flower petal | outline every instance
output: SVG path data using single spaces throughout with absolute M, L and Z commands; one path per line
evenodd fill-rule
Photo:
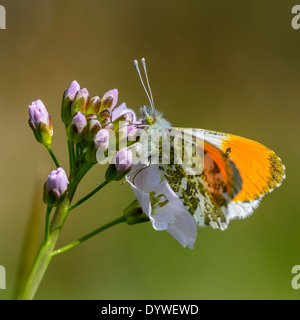
M 154 190 L 152 189 L 162 182 L 162 178 L 161 177 L 157 166 L 147 166 L 140 164 L 132 166 L 133 167 L 129 175 L 130 176 L 130 180 L 137 188 L 142 190 L 147 193 L 151 193 L 150 192 Z
M 126 103 L 121 103 L 118 107 L 114 108 L 112 112 L 112 122 L 113 122 L 118 118 L 124 114 L 128 112 L 132 113 L 133 115 L 133 122 L 137 121 L 136 120 L 136 116 L 135 112 L 131 109 L 127 107 Z
M 143 210 L 147 215 L 149 217 L 151 214 L 151 206 L 150 197 L 148 193 L 146 193 L 140 189 L 139 189 L 129 181 L 129 182 L 131 185 L 131 186 L 136 198 L 141 206 Z
M 130 176 L 129 183 L 131 184 L 133 191 L 143 210 L 148 216 L 155 230 L 167 230 L 182 246 L 192 248 L 195 242 L 197 233 L 197 228 L 192 215 L 187 210 L 180 199 L 170 186 L 166 179 L 163 179 L 157 166 L 152 166 L 146 167 L 142 165 L 136 165 L 129 176 Z
M 193 246 L 195 242 L 197 234 L 197 227 L 195 223 L 194 219 L 190 213 L 186 210 L 182 211 L 179 207 L 176 213 L 177 213 L 175 221 L 167 230 L 183 247 L 189 246 L 188 247 L 193 250 Z

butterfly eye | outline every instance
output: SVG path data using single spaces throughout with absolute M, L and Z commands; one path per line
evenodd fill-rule
M 146 123 L 149 125 L 152 125 L 155 121 L 154 117 L 150 115 L 148 115 L 146 119 Z

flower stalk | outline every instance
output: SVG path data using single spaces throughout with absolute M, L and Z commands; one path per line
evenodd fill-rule
M 44 238 L 44 242 L 47 242 L 48 241 L 50 226 L 50 216 L 52 209 L 52 207 L 51 206 L 47 206 L 46 216 L 45 223 L 45 229 Z
M 67 245 L 61 248 L 54 251 L 53 250 L 52 256 L 54 256 L 65 252 L 73 248 L 83 242 L 111 227 L 126 221 L 125 215 L 120 217 L 94 230 L 86 235 L 75 241 L 74 241 Z
M 58 161 L 53 151 L 52 150 L 51 146 L 49 146 L 48 145 L 47 150 L 49 153 L 56 167 L 59 168 L 60 166 Z
M 86 201 L 99 191 L 109 183 L 109 182 L 105 180 L 103 183 L 102 183 L 91 192 L 81 199 L 77 201 L 77 202 L 70 206 L 68 210 L 70 211 L 72 210 L 81 204 Z
M 31 300 L 34 296 L 45 273 L 47 269 L 52 257 L 52 253 L 54 249 L 60 233 L 61 229 L 68 214 L 68 199 L 66 198 L 61 205 L 62 206 L 57 207 L 55 214 L 54 213 L 53 223 L 50 228 L 49 235 L 45 239 L 42 244 L 40 248 L 27 280 L 25 284 L 19 293 L 17 297 L 18 300 Z

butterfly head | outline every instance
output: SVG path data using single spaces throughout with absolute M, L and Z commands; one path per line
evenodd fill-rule
M 163 114 L 152 106 L 142 106 L 139 111 L 140 112 L 139 117 L 140 115 L 139 120 L 140 120 L 142 125 L 144 125 L 153 129 L 164 128 L 170 128 L 171 124 L 165 118 L 164 120 Z

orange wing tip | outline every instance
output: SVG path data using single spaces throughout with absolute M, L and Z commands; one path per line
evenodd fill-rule
M 279 187 L 282 183 L 286 176 L 285 171 L 285 167 L 282 162 L 280 158 L 272 151 L 272 152 L 269 157 L 270 165 L 270 172 L 271 176 L 269 177 L 268 184 L 270 187 L 270 188 L 269 192 L 273 190 L 274 188 Z
M 236 202 L 242 202 L 254 200 L 274 190 L 275 188 L 280 186 L 285 177 L 285 168 L 281 160 L 274 152 L 258 142 L 241 137 L 229 135 L 226 140 L 223 140 L 222 147 L 223 153 L 228 151 L 228 155 L 236 166 L 241 176 L 243 185 L 239 193 L 235 197 L 233 201 Z
M 285 168 L 280 159 L 275 153 L 261 143 L 249 139 L 234 135 L 207 130 L 204 131 L 205 140 L 212 144 L 224 152 L 224 154 L 230 158 L 236 167 L 242 181 L 242 186 L 233 199 L 234 202 L 243 202 L 256 200 L 280 186 L 285 178 Z
M 270 174 L 267 181 L 267 185 L 262 189 L 261 194 L 254 199 L 242 201 L 239 200 L 239 194 L 235 197 L 233 201 L 228 204 L 228 216 L 227 214 L 228 221 L 235 219 L 243 219 L 249 217 L 253 212 L 259 205 L 263 197 L 277 188 L 281 185 L 286 176 L 285 171 L 285 167 L 280 159 L 274 152 L 270 150 L 270 154 L 269 158 L 270 164 L 269 170 Z
M 251 171 L 248 175 L 246 170 L 241 172 L 243 184 L 241 191 L 236 196 L 233 200 L 235 202 L 245 202 L 260 199 L 265 195 L 271 192 L 275 189 L 279 187 L 282 183 L 286 176 L 285 171 L 285 167 L 280 159 L 273 151 L 269 150 L 269 154 L 266 158 L 262 158 L 261 165 L 255 173 L 256 177 L 255 181 L 251 181 Z M 239 167 L 237 164 L 238 169 L 239 171 Z

